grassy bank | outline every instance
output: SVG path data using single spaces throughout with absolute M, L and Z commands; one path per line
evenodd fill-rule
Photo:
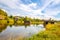
M 26 39 L 27 40 L 60 40 L 60 25 L 57 24 L 59 23 L 55 24 L 54 23 L 54 27 L 53 25 L 48 25 L 51 26 L 50 29 L 46 29 L 45 31 L 42 31 L 37 34 L 36 34 L 31 37 Z

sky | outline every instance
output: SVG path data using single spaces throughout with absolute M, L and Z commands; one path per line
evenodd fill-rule
M 55 20 L 60 20 L 60 0 L 0 0 L 0 9 L 2 9 L 8 13 L 8 15 L 12 15 L 17 16 L 15 15 L 20 16 L 27 16 L 33 18 L 46 19 L 50 19 L 51 18 Z

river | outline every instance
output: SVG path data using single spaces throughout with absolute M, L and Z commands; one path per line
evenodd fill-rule
M 36 34 L 42 30 L 45 30 L 44 26 L 41 24 L 39 25 L 31 25 L 26 27 L 24 26 L 10 26 L 0 27 L 0 40 L 19 40 L 21 38 L 22 39 L 23 38 L 33 36 L 31 35 Z

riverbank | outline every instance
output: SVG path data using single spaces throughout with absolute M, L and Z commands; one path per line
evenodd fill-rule
M 50 29 L 46 29 L 45 31 L 38 32 L 40 33 L 33 35 L 32 37 L 25 39 L 28 40 L 60 40 L 60 24 L 56 23 L 58 24 L 54 24 L 54 27 L 53 25 Z M 50 24 L 50 26 L 51 26 L 51 25 Z

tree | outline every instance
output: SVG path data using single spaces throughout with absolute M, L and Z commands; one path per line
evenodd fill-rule
M 7 15 L 7 13 L 1 9 L 0 10 L 0 15 L 8 16 Z
M 8 17 L 13 18 L 13 16 L 11 15 Z

